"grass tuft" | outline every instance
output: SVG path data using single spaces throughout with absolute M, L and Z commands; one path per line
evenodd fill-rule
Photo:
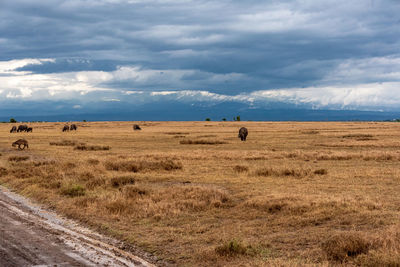
M 215 250 L 216 253 L 221 256 L 227 256 L 229 257 L 241 255 L 246 255 L 248 250 L 248 247 L 244 245 L 241 241 L 234 239 L 216 247 Z
M 249 169 L 247 166 L 237 165 L 235 166 L 233 167 L 235 168 L 233 168 L 235 172 L 241 173 L 243 172 L 247 172 Z
M 373 135 L 369 134 L 349 134 L 347 135 L 343 135 L 342 138 L 353 138 L 357 139 L 362 138 L 373 138 Z
M 357 256 L 361 254 L 366 254 L 369 250 L 371 245 L 361 233 L 353 232 L 346 233 L 342 233 L 334 235 L 329 238 L 322 244 L 322 248 L 327 256 L 328 260 L 333 261 L 343 262 L 349 259 Z
M 131 185 L 135 183 L 135 178 L 131 176 L 118 176 L 120 177 L 115 177 L 111 178 L 110 183 L 112 187 L 118 187 L 130 184 Z
M 256 175 L 259 176 L 291 176 L 299 178 L 305 177 L 309 175 L 310 175 L 311 171 L 308 169 L 293 169 L 289 168 L 281 169 L 263 168 L 256 170 Z
M 160 161 L 109 161 L 105 162 L 105 167 L 107 170 L 120 171 L 132 172 L 151 171 L 156 171 L 163 170 L 168 171 L 179 170 L 183 168 L 182 163 L 171 160 L 162 160 Z
M 106 146 L 92 145 L 78 145 L 73 149 L 77 150 L 86 151 L 95 151 L 110 150 L 111 148 L 110 146 Z
M 54 141 L 49 143 L 50 145 L 59 146 L 76 146 L 77 144 L 77 142 L 76 141 L 68 140 L 63 140 L 59 141 Z
M 147 195 L 148 193 L 148 191 L 135 185 L 128 185 L 123 188 L 123 195 L 128 198 L 136 198 L 139 196 Z
M 91 165 L 97 165 L 101 162 L 97 159 L 88 159 L 87 162 Z
M 329 172 L 325 169 L 318 169 L 314 171 L 314 174 L 321 175 L 325 175 Z
M 4 176 L 8 174 L 8 170 L 6 168 L 2 167 L 0 167 L 0 177 Z
M 180 144 L 192 144 L 196 145 L 199 144 L 210 145 L 227 144 L 227 142 L 216 140 L 199 140 L 185 139 L 180 141 Z
M 10 156 L 8 159 L 8 161 L 13 162 L 11 161 L 18 162 L 25 161 L 29 159 L 31 157 L 27 156 Z
M 67 196 L 71 197 L 84 196 L 86 192 L 85 188 L 78 184 L 70 184 L 68 185 L 64 185 L 61 189 L 61 194 Z

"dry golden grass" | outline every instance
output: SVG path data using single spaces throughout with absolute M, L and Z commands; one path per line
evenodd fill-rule
M 78 124 L 78 132 L 61 133 L 62 123 L 33 123 L 34 133 L 9 133 L 9 124 L 0 124 L 0 183 L 53 208 L 63 214 L 81 221 L 102 232 L 121 239 L 155 255 L 160 259 L 159 265 L 200 266 L 329 266 L 334 265 L 399 266 L 400 260 L 400 149 L 400 123 L 356 122 L 176 122 L 139 122 L 143 131 L 132 131 L 133 122 L 91 122 Z M 11 143 L 19 138 L 26 138 L 31 147 L 21 152 L 11 148 Z M 243 126 L 249 129 L 249 135 L 246 143 L 237 138 L 238 129 Z

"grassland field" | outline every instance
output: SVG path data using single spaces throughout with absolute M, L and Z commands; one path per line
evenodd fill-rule
M 34 133 L 8 133 L 13 124 L 0 124 L 0 183 L 53 209 L 59 213 L 82 222 L 97 230 L 122 240 L 158 257 L 157 265 L 201 266 L 400 266 L 400 124 L 389 122 L 243 122 L 76 122 L 78 131 L 62 132 L 63 123 L 30 123 Z M 29 142 L 29 149 L 21 151 L 11 147 L 11 143 L 23 137 Z M 241 126 L 248 127 L 249 134 L 246 142 L 241 142 L 237 135 Z M 142 131 L 132 131 L 133 123 L 141 125 Z

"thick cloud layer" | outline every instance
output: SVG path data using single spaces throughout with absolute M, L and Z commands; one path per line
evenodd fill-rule
M 356 0 L 352 1 L 290 1 L 252 1 L 130 0 L 64 0 L 29 1 L 25 0 L 2 0 L 0 7 L 0 103 L 17 99 L 28 101 L 48 101 L 73 100 L 77 109 L 84 107 L 86 102 L 122 101 L 148 103 L 155 101 L 205 102 L 209 103 L 236 102 L 244 103 L 252 108 L 267 107 L 276 102 L 307 106 L 311 108 L 379 110 L 399 110 L 400 96 L 400 38 L 399 1 Z

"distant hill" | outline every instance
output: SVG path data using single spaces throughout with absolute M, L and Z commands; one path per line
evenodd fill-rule
M 79 109 L 73 108 L 74 103 L 61 102 L 56 104 L 40 103 L 23 103 L 0 107 L 0 121 L 8 121 L 12 117 L 20 121 L 78 121 L 82 120 L 99 121 L 112 121 L 116 120 L 127 121 L 133 120 L 162 121 L 202 121 L 209 117 L 213 121 L 219 121 L 225 118 L 229 121 L 239 114 L 242 120 L 265 121 L 352 121 L 356 120 L 365 121 L 369 121 L 392 120 L 400 118 L 400 112 L 388 112 L 345 110 L 315 110 L 287 106 L 285 107 L 269 108 L 251 107 L 247 105 L 239 103 L 222 103 L 213 105 L 207 104 L 197 104 L 170 102 L 163 102 L 151 104 L 135 105 L 128 103 L 121 102 L 115 103 L 114 102 L 98 104 L 94 103 L 90 103 Z

